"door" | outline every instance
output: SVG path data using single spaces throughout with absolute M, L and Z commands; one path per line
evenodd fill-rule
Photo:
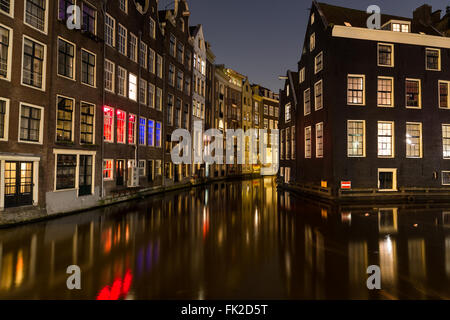
M 5 208 L 29 205 L 33 204 L 33 162 L 28 162 L 6 161 L 5 164 Z
M 79 181 L 79 196 L 91 195 L 92 193 L 92 161 L 93 157 L 90 155 L 80 155 Z
M 152 182 L 154 178 L 153 175 L 153 160 L 149 160 L 147 165 L 148 167 L 147 174 L 149 183 L 150 182 Z
M 125 163 L 124 160 L 117 160 L 116 163 L 116 185 L 122 186 L 124 183 L 124 167 Z

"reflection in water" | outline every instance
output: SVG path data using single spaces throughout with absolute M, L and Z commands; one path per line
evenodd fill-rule
M 450 211 L 446 208 L 392 206 L 388 208 L 373 206 L 362 208 L 332 206 L 300 198 L 288 191 L 278 190 L 272 177 L 238 182 L 220 182 L 207 186 L 166 194 L 63 218 L 0 231 L 0 299 L 29 298 L 58 299 L 287 299 L 446 298 L 450 296 Z M 381 269 L 383 290 L 377 292 L 366 290 L 367 266 L 377 263 Z M 79 265 L 82 271 L 82 291 L 66 289 L 66 268 L 73 263 Z

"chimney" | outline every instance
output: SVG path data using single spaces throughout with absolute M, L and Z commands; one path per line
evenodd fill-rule
M 433 12 L 431 17 L 432 21 L 433 26 L 434 25 L 440 22 L 441 20 L 441 14 L 442 10 L 438 10 L 434 12 Z
M 431 25 L 432 21 L 432 7 L 429 5 L 425 4 L 413 11 L 413 19 L 415 23 L 420 22 L 423 24 L 427 25 Z

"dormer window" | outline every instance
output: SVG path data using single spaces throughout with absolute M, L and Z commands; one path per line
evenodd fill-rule
M 411 23 L 406 21 L 395 21 L 391 20 L 382 27 L 383 30 L 385 30 L 397 32 L 410 33 L 410 27 Z

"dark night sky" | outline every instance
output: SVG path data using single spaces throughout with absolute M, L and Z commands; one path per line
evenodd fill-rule
M 187 0 L 191 13 L 190 25 L 203 24 L 206 39 L 211 42 L 213 51 L 216 56 L 216 63 L 223 63 L 243 74 L 249 76 L 251 82 L 258 83 L 277 92 L 282 83 L 277 76 L 284 74 L 287 69 L 296 70 L 296 64 L 299 59 L 310 7 L 312 2 L 308 0 Z M 373 4 L 379 5 L 383 13 L 411 17 L 414 9 L 425 3 L 432 5 L 434 11 L 440 9 L 445 10 L 446 5 L 450 5 L 450 0 L 322 0 L 321 2 L 363 10 Z M 160 0 L 160 9 L 174 0 Z

